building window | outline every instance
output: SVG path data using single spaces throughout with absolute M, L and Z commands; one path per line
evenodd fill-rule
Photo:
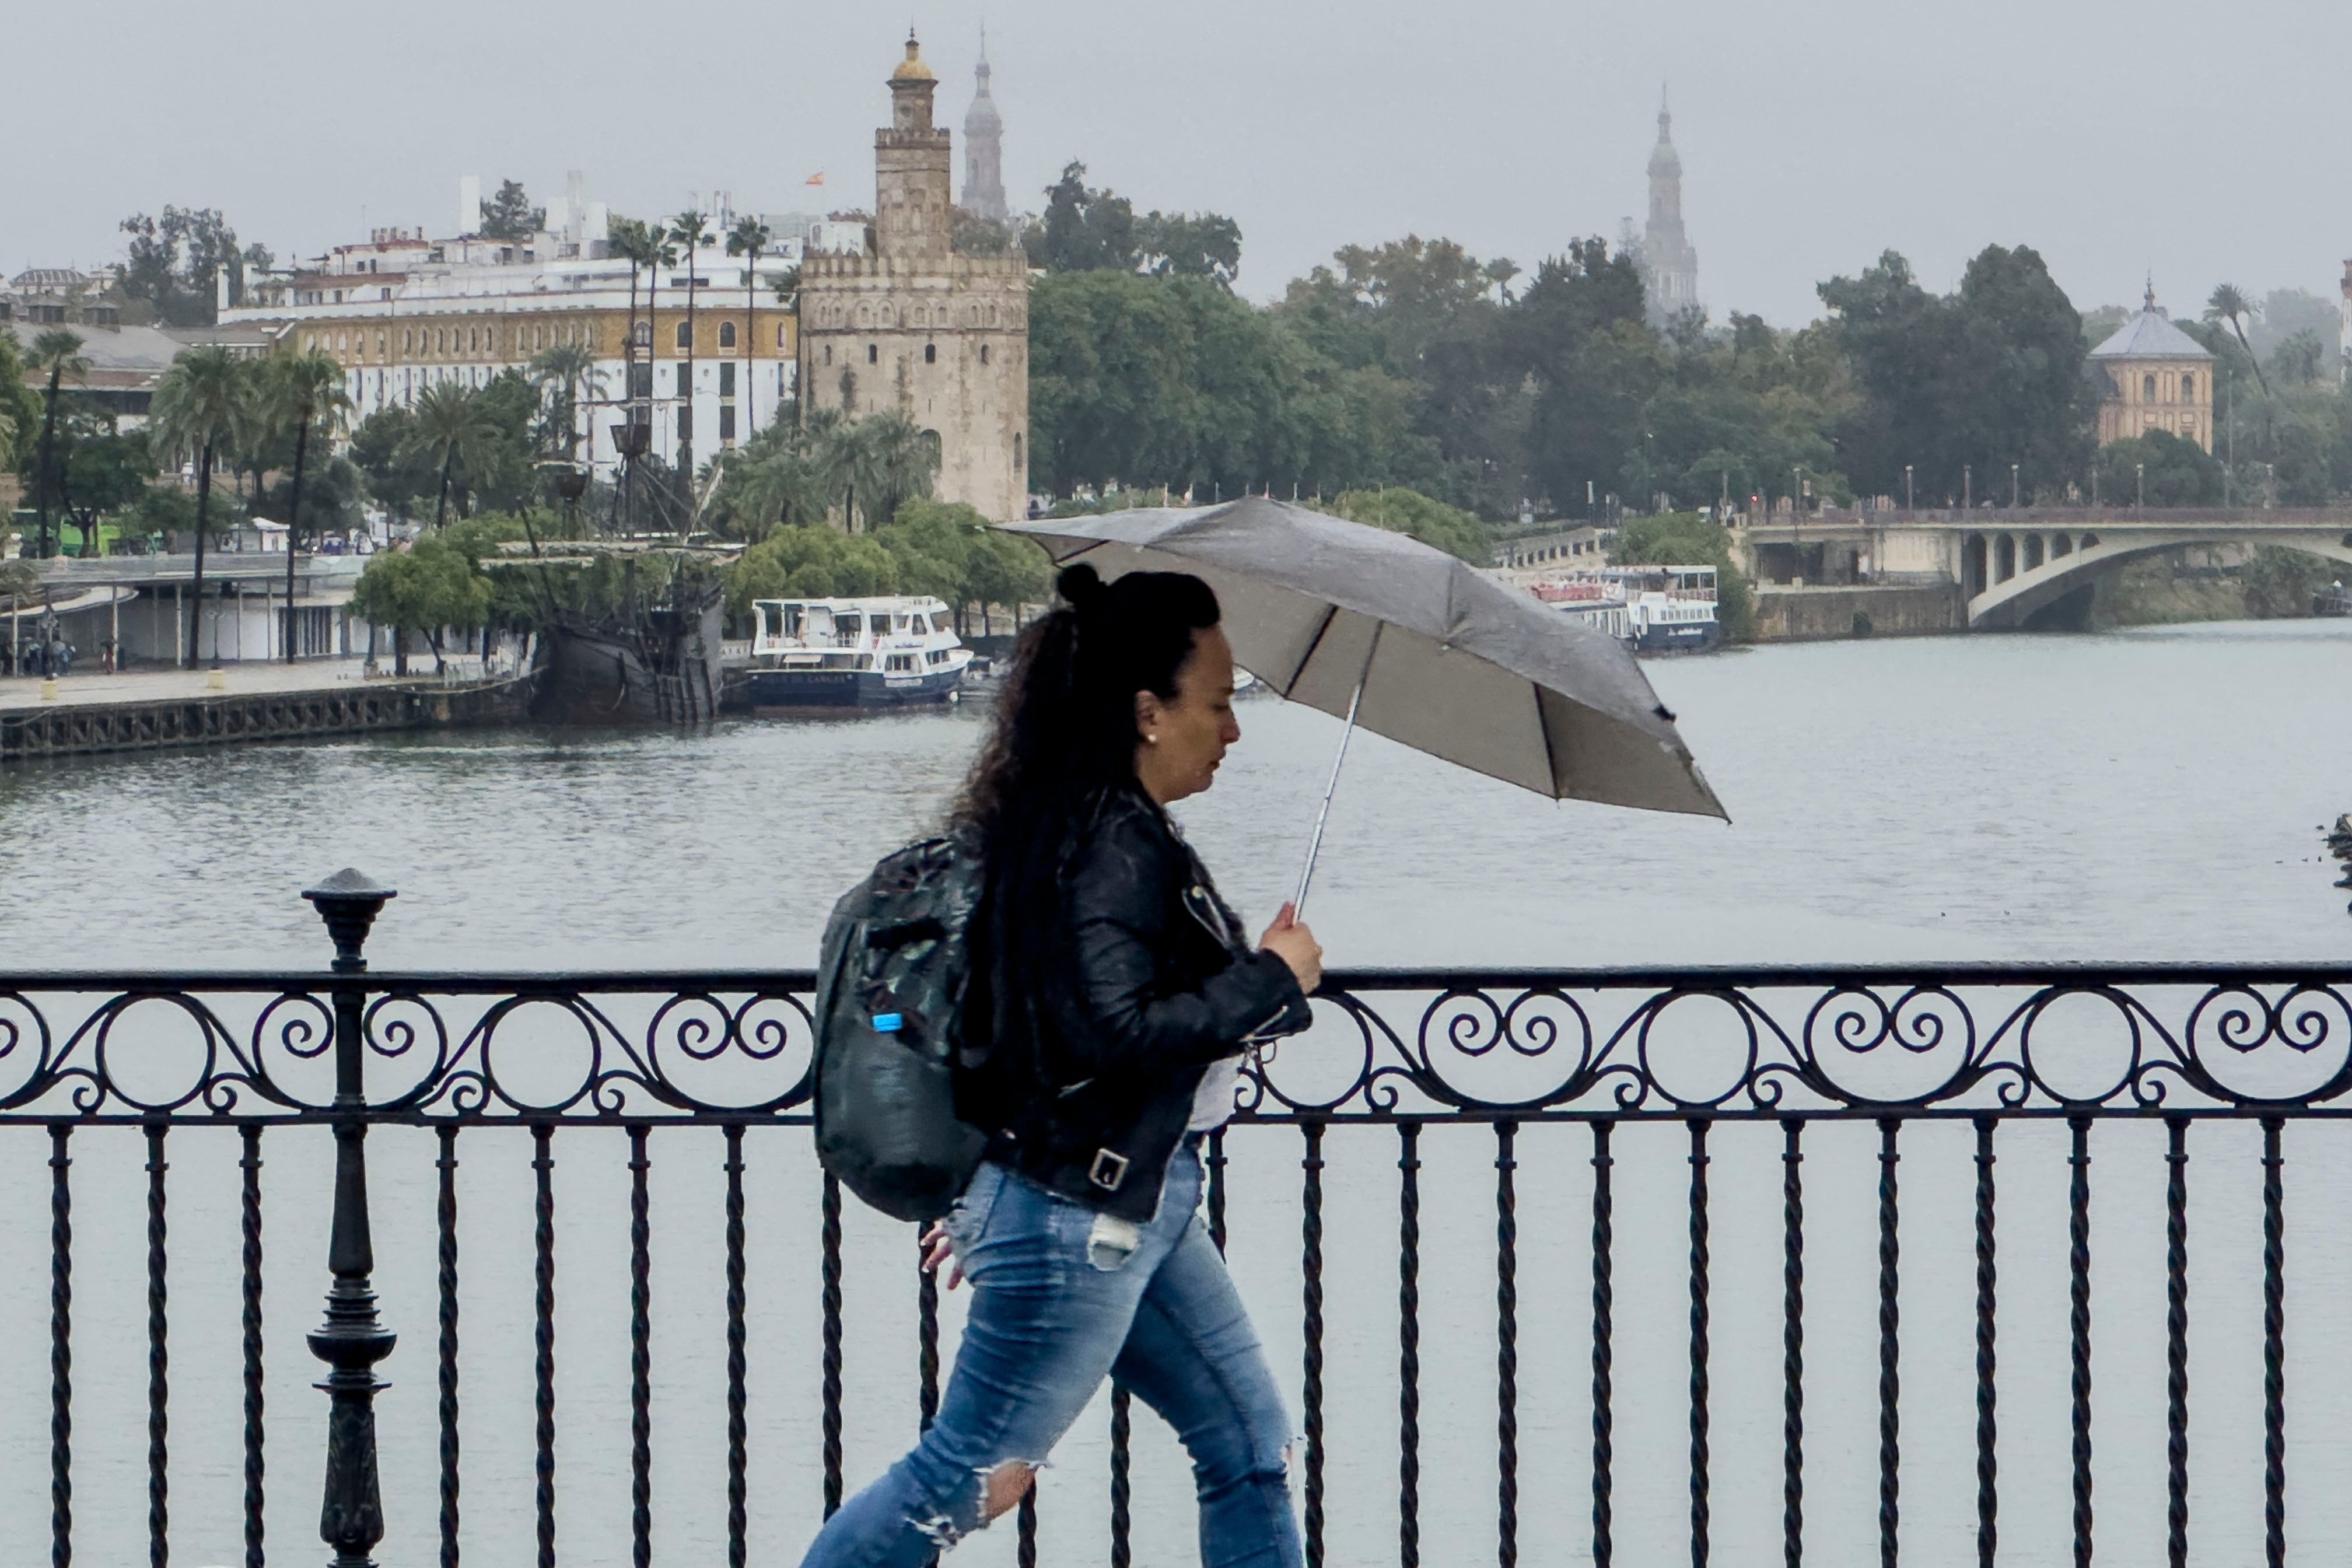
M 979 353 L 980 363 L 984 365 L 990 363 L 991 354 L 990 346 L 985 343 L 980 346 Z
M 675 347 L 678 350 L 690 352 L 692 347 L 689 325 L 683 321 L 677 324 L 674 336 Z
M 829 343 L 824 346 L 824 363 L 829 366 L 834 363 L 834 347 Z
M 634 331 L 636 346 L 640 348 L 649 348 L 651 343 L 651 322 L 641 321 L 635 324 Z
M 732 361 L 724 361 L 719 365 L 719 395 L 723 398 L 733 397 L 736 393 L 736 378 L 737 363 Z
M 2143 402 L 2154 402 L 2157 396 L 2156 384 L 2156 377 L 2152 374 L 2146 374 L 2143 379 Z
M 878 363 L 878 345 L 869 343 L 868 348 L 868 364 Z
M 1013 460 L 1017 472 L 1024 467 L 1024 438 L 1022 433 L 1016 432 L 1013 437 Z
M 731 405 L 722 405 L 719 411 L 719 437 L 722 441 L 731 443 L 736 437 L 736 408 Z
M 2194 402 L 2194 374 L 2184 374 L 2180 378 L 2179 388 L 2179 399 L 2184 402 Z
M 937 362 L 937 349 L 935 343 L 926 343 L 924 350 L 924 359 L 926 363 L 932 363 Z
M 785 323 L 779 321 L 776 327 L 776 346 L 780 352 L 787 348 L 787 329 Z
M 731 350 L 737 346 L 737 334 L 735 323 L 730 321 L 721 322 L 719 329 L 719 347 L 723 350 Z

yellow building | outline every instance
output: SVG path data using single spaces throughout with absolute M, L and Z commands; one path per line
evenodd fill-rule
M 2172 322 L 2156 303 L 2151 284 L 2143 309 L 2090 353 L 2091 363 L 2107 378 L 2098 416 L 2098 442 L 2103 445 L 2159 430 L 2199 444 L 2208 454 L 2213 450 L 2212 354 Z
M 330 354 L 345 367 L 353 426 L 383 408 L 408 405 L 428 386 L 447 382 L 478 388 L 503 371 L 523 371 L 547 349 L 572 344 L 587 348 L 594 362 L 581 427 L 583 457 L 601 469 L 618 463 L 614 427 L 634 419 L 652 426 L 646 448 L 668 459 L 690 438 L 699 458 L 739 444 L 773 419 L 796 391 L 797 323 L 777 301 L 770 278 L 798 255 L 763 257 L 754 285 L 744 262 L 714 241 L 694 258 L 692 333 L 688 332 L 688 268 L 683 260 L 652 279 L 611 256 L 601 239 L 566 245 L 551 235 L 536 246 L 465 238 L 430 242 L 415 231 L 387 230 L 286 279 L 257 302 L 223 312 L 224 325 L 268 328 L 281 343 Z M 632 292 L 635 295 L 636 352 L 626 352 Z M 637 385 L 626 385 L 632 359 Z

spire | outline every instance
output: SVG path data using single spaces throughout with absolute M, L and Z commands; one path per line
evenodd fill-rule
M 2147 284 L 2144 298 L 2144 310 L 2152 311 L 2156 309 L 2151 269 L 2147 276 Z

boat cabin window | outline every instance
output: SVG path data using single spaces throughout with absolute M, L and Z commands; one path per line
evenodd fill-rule
M 864 621 L 861 616 L 854 614 L 835 616 L 835 626 L 842 647 L 853 646 L 864 637 Z

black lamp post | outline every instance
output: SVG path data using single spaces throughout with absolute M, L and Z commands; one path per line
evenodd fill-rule
M 331 1406 L 320 1536 L 334 1552 L 333 1568 L 373 1568 L 368 1552 L 384 1535 L 372 1400 L 382 1386 L 372 1369 L 393 1350 L 396 1338 L 382 1327 L 371 1282 L 373 1261 L 364 1163 L 363 989 L 353 984 L 334 986 L 336 1093 L 333 1101 L 336 1171 L 329 1263 L 333 1280 L 327 1296 L 325 1324 L 308 1338 L 310 1348 L 332 1369 L 320 1387 L 331 1395 Z M 333 973 L 353 979 L 367 969 L 362 948 L 375 917 L 396 890 L 348 868 L 301 895 L 314 904 L 336 946 Z

